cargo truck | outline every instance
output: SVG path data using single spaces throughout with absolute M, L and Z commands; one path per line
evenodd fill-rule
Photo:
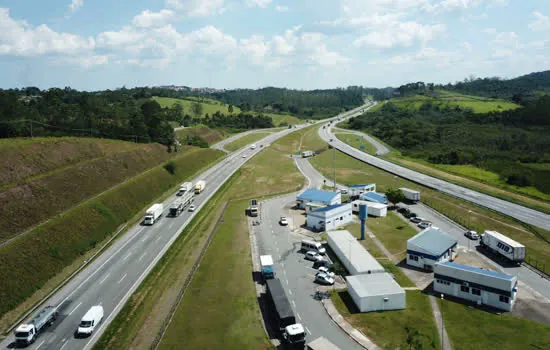
M 315 153 L 312 151 L 305 151 L 303 152 L 302 153 L 302 157 L 305 158 L 314 156 Z
M 37 337 L 44 329 L 52 324 L 56 319 L 58 315 L 57 307 L 51 306 L 47 306 L 40 310 L 28 323 L 19 325 L 14 332 L 15 339 L 17 344 L 28 345 L 34 343 Z
M 271 255 L 261 255 L 260 258 L 262 275 L 265 280 L 271 279 L 275 276 L 273 260 Z
M 152 205 L 146 212 L 143 223 L 146 225 L 152 225 L 157 221 L 158 221 L 162 214 L 163 210 L 163 204 L 159 203 Z
M 179 196 L 181 196 L 188 192 L 191 192 L 193 188 L 193 186 L 191 182 L 186 182 L 181 185 L 177 194 Z
M 299 348 L 303 349 L 305 345 L 305 332 L 303 326 L 296 322 L 295 316 L 281 283 L 279 279 L 275 278 L 266 281 L 266 290 L 269 302 L 274 306 L 276 319 L 276 326 L 282 333 L 283 341 L 295 348 Z
M 257 217 L 259 213 L 258 204 L 256 199 L 252 199 L 251 202 L 249 209 L 248 207 L 248 212 L 251 217 Z
M 399 189 L 407 199 L 411 201 L 416 202 L 420 201 L 420 192 L 418 191 L 406 188 L 399 188 Z
M 506 236 L 499 233 L 500 232 L 486 230 L 481 236 L 480 245 L 481 247 L 493 252 L 501 255 L 513 262 L 520 264 L 525 258 L 526 253 L 525 246 L 513 240 Z
M 206 184 L 204 180 L 199 180 L 195 185 L 194 190 L 195 194 L 200 194 L 204 189 Z
M 170 207 L 169 211 L 169 215 L 173 217 L 177 217 L 178 216 L 183 212 L 185 207 L 183 202 L 180 200 L 176 200 Z

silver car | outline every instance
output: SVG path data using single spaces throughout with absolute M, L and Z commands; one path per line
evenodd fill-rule
M 321 272 L 320 272 L 316 274 L 315 278 L 315 282 L 322 284 L 331 285 L 335 284 L 334 283 L 334 278 L 330 277 L 328 274 Z
M 316 252 L 314 251 L 309 251 L 305 253 L 304 259 L 312 261 L 319 261 L 323 260 L 323 257 Z

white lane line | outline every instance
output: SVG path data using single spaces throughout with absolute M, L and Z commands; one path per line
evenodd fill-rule
M 293 290 L 289 289 L 289 294 L 292 295 L 292 291 Z
M 310 331 L 307 327 L 307 325 L 305 328 L 307 332 L 311 335 L 311 332 Z
M 143 257 L 148 253 L 146 252 L 144 252 L 139 258 L 138 260 L 141 261 Z
M 37 350 L 43 345 L 45 341 L 42 341 L 36 348 L 36 350 Z
M 288 286 L 288 281 L 285 276 L 285 282 Z
M 124 274 L 121 279 L 116 283 L 119 284 L 123 281 L 121 280 L 125 280 L 124 279 L 127 275 L 128 274 Z
M 298 319 L 301 320 L 301 317 L 299 313 L 296 313 Z
M 76 308 L 77 310 L 82 303 L 83 302 L 81 302 L 67 315 L 70 316 L 75 310 L 76 312 Z
M 149 236 L 145 236 L 141 241 L 142 242 L 146 242 L 144 241 L 148 240 Z
M 126 261 L 130 256 L 131 254 L 132 256 L 133 251 L 133 250 L 129 252 L 123 259 L 123 261 Z
M 68 342 L 66 342 L 61 346 L 60 350 L 61 350 L 66 346 Z
M 104 281 L 105 283 L 105 281 L 110 275 L 111 274 L 107 274 L 99 283 L 101 285 Z
M 295 301 L 293 300 L 291 300 L 291 302 L 294 308 L 296 307 Z
M 162 237 L 159 235 L 158 236 L 155 241 L 156 242 Z

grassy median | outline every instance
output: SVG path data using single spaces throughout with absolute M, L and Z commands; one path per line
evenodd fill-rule
M 224 148 L 230 151 L 235 151 L 247 145 L 262 139 L 271 134 L 271 132 L 255 132 L 250 134 L 249 134 L 242 137 L 224 146 Z

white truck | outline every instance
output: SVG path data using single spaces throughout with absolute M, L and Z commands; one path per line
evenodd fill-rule
M 193 188 L 193 184 L 190 182 L 186 182 L 181 185 L 177 194 L 179 196 L 181 196 L 186 193 L 191 191 Z
M 187 191 L 171 205 L 169 211 L 169 215 L 173 217 L 176 217 L 180 215 L 188 205 L 192 203 L 194 199 L 194 195 L 193 191 Z
M 520 263 L 525 259 L 526 251 L 525 246 L 496 231 L 491 231 L 487 230 L 482 234 L 480 242 L 480 246 L 488 250 L 501 255 L 505 257 L 513 262 Z
M 302 157 L 305 158 L 314 156 L 316 154 L 312 151 L 305 151 L 303 152 L 302 153 Z
M 75 335 L 78 336 L 90 336 L 98 325 L 102 322 L 104 315 L 104 311 L 102 305 L 96 305 L 91 307 L 87 313 L 82 318 Z
M 204 190 L 206 183 L 204 180 L 199 180 L 195 185 L 194 190 L 195 194 L 199 194 Z
M 274 266 L 273 260 L 271 255 L 262 255 L 261 254 L 260 259 L 262 274 L 265 280 L 270 279 L 275 277 Z
M 56 319 L 58 315 L 57 307 L 51 306 L 47 306 L 42 309 L 33 317 L 29 323 L 19 325 L 14 332 L 15 339 L 17 344 L 21 344 L 26 346 L 33 343 L 36 339 L 39 333 L 52 324 Z
M 418 191 L 406 188 L 399 188 L 399 189 L 404 195 L 407 199 L 411 201 L 416 202 L 420 201 L 420 192 Z
M 146 225 L 153 225 L 161 216 L 164 208 L 162 203 L 157 203 L 153 205 L 146 211 L 146 212 L 143 223 Z

